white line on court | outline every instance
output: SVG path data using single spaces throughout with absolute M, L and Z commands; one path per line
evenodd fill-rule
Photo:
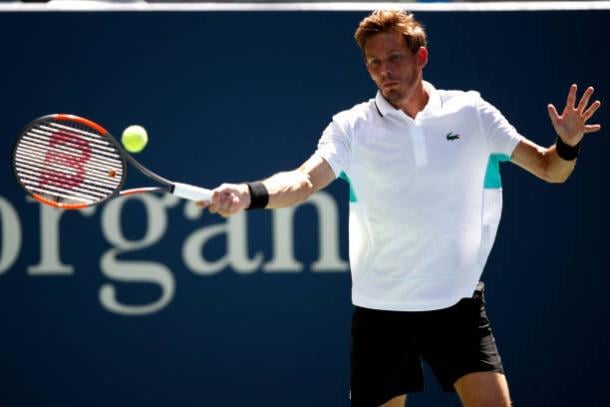
M 211 2 L 189 3 L 147 3 L 143 1 L 114 1 L 78 0 L 55 0 L 47 3 L 24 3 L 18 2 L 0 3 L 0 12 L 203 12 L 226 11 L 234 12 L 247 11 L 369 11 L 375 9 L 405 9 L 416 12 L 421 11 L 439 12 L 456 11 L 478 12 L 483 11 L 521 11 L 606 10 L 610 9 L 610 1 L 569 1 L 499 2 L 451 3 L 359 2 L 325 2 L 293 3 L 231 3 Z

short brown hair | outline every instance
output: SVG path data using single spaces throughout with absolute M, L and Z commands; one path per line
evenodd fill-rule
M 354 35 L 356 41 L 363 52 L 367 40 L 374 35 L 381 33 L 392 32 L 398 32 L 403 34 L 408 48 L 414 53 L 418 51 L 420 47 L 426 47 L 426 35 L 422 24 L 414 18 L 413 14 L 406 11 L 398 10 L 375 10 L 368 16 L 361 21 Z

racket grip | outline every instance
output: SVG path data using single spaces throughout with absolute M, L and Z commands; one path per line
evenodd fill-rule
M 187 184 L 179 183 L 174 183 L 173 188 L 172 194 L 181 198 L 189 200 L 198 201 L 211 201 L 212 191 L 208 189 L 202 188 Z

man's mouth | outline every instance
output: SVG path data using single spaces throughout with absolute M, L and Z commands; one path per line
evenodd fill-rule
M 399 84 L 395 81 L 388 81 L 383 83 L 382 84 L 382 88 L 388 88 L 393 87 Z

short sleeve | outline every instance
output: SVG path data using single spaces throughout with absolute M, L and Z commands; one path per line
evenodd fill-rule
M 501 113 L 500 111 L 488 102 L 479 97 L 477 104 L 478 112 L 483 130 L 486 138 L 490 154 L 503 154 L 510 157 L 517 145 L 523 138 Z
M 340 119 L 336 115 L 332 122 L 327 126 L 319 140 L 316 152 L 315 154 L 322 157 L 331 167 L 336 177 L 339 177 L 342 172 L 349 173 L 350 157 L 351 157 L 350 138 L 346 126 L 341 123 Z

